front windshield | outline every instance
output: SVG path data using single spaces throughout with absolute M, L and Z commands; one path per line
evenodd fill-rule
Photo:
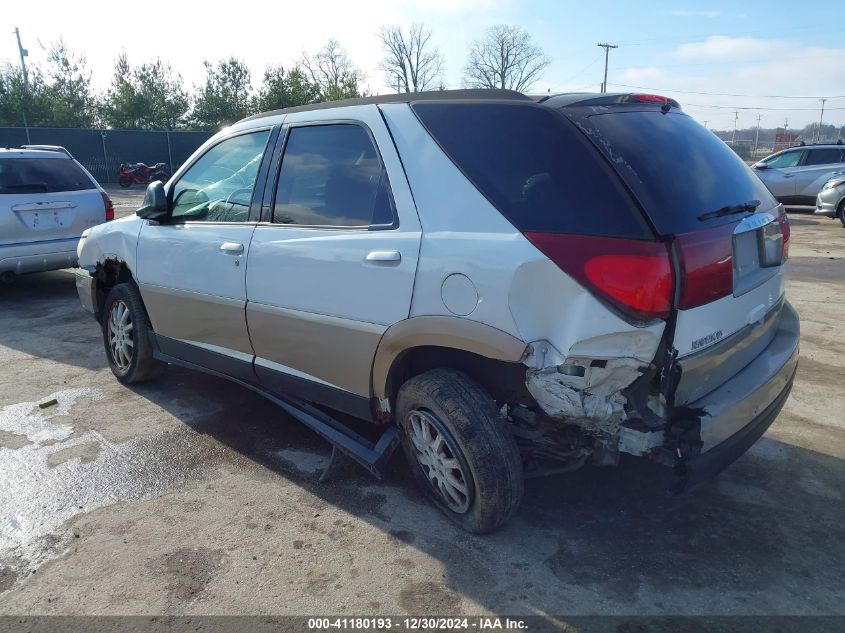
M 766 164 L 768 168 L 783 168 L 796 166 L 801 156 L 801 151 L 788 151 L 763 160 L 762 162 Z

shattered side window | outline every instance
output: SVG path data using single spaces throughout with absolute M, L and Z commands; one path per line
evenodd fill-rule
M 173 219 L 180 220 L 218 222 L 243 222 L 249 219 L 249 208 L 256 179 L 270 131 L 263 130 L 229 138 L 214 146 L 192 165 L 176 184 L 173 193 Z

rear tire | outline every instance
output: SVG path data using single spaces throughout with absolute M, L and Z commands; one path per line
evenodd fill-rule
M 131 283 L 121 283 L 113 287 L 106 299 L 102 315 L 102 327 L 104 344 L 111 371 L 121 383 L 128 384 L 138 383 L 154 379 L 161 375 L 166 368 L 166 364 L 154 358 L 152 346 L 149 335 L 149 324 L 141 296 L 136 286 Z
M 126 188 L 130 187 L 133 183 L 132 179 L 128 177 L 124 176 L 120 176 L 122 177 L 119 177 L 119 183 L 118 183 L 121 187 Z
M 474 381 L 464 373 L 448 369 L 435 369 L 410 379 L 400 389 L 397 400 L 396 414 L 402 433 L 402 444 L 415 480 L 446 515 L 467 531 L 474 533 L 487 533 L 499 528 L 516 513 L 523 495 L 523 475 L 521 459 L 514 439 L 507 427 L 507 422 L 499 413 L 492 398 Z

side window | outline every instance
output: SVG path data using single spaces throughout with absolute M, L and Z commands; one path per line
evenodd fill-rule
M 274 205 L 273 222 L 279 224 L 332 227 L 369 227 L 375 225 L 392 225 L 394 220 L 393 203 L 387 176 L 371 138 L 362 126 L 351 124 L 331 124 L 291 128 L 284 153 Z
M 797 165 L 802 153 L 801 151 L 793 151 L 789 152 L 786 152 L 775 157 L 766 162 L 769 168 L 778 168 L 793 167 Z
M 179 221 L 244 222 L 248 220 L 251 197 L 270 131 L 263 130 L 229 138 L 212 147 L 190 167 L 175 185 L 173 192 L 173 204 L 172 219 Z
M 808 155 L 805 164 L 806 166 L 815 165 L 834 164 L 842 161 L 842 151 L 835 148 L 824 148 L 822 149 L 812 149 L 808 151 Z
M 617 177 L 574 124 L 546 107 L 520 104 L 443 104 L 420 102 L 412 107 L 428 131 L 455 164 L 487 199 L 519 230 L 595 235 L 648 236 L 648 230 L 639 211 Z

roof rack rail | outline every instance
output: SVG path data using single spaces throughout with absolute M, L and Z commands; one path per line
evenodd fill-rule
M 65 147 L 56 145 L 33 144 L 21 145 L 22 149 L 49 151 L 60 152 L 66 154 L 70 158 L 74 158 L 71 154 Z
M 404 93 L 392 93 L 359 98 L 320 102 L 254 114 L 240 121 L 248 121 L 283 114 L 324 109 L 363 105 L 398 103 L 408 103 L 420 101 L 467 101 L 502 100 L 531 101 L 531 98 L 517 91 L 501 89 L 458 89 Z

